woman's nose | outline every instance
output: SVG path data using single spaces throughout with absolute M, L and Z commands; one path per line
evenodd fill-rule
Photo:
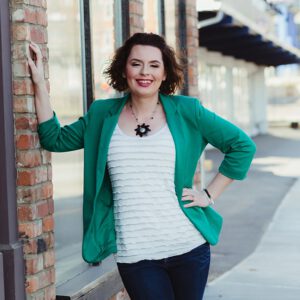
M 147 66 L 143 66 L 140 71 L 141 74 L 144 75 L 148 75 L 149 74 L 149 70 Z

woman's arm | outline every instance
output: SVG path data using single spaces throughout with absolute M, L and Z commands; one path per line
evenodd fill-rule
M 213 200 L 217 199 L 223 192 L 227 187 L 229 185 L 233 182 L 233 179 L 227 177 L 220 173 L 217 173 L 217 174 L 211 181 L 206 188 L 209 194 Z
M 204 191 L 200 192 L 194 189 L 190 189 L 186 188 L 183 189 L 182 200 L 183 201 L 193 201 L 188 204 L 185 204 L 184 207 L 190 207 L 195 206 L 206 207 L 213 203 L 223 192 L 229 184 L 230 185 L 233 181 L 234 180 L 228 177 L 227 177 L 220 173 L 218 173 L 211 181 L 208 185 L 206 189 L 207 189 L 208 194 Z
M 35 104 L 38 121 L 39 122 L 38 131 L 41 145 L 45 149 L 54 152 L 63 152 L 77 150 L 84 147 L 84 135 L 87 125 L 89 117 L 88 118 L 88 113 L 72 124 L 61 127 L 59 122 L 51 106 L 49 95 L 44 77 L 43 61 L 42 54 L 38 45 L 31 43 L 29 47 L 32 54 L 33 55 L 28 57 L 28 62 L 31 73 L 35 91 Z
M 53 117 L 53 110 L 50 103 L 49 95 L 47 90 L 46 83 L 44 77 L 43 59 L 41 51 L 38 45 L 31 42 L 29 46 L 30 51 L 28 52 L 32 53 L 32 58 L 30 54 L 28 57 L 28 62 L 32 76 L 32 80 L 34 85 L 35 93 L 35 104 L 38 122 L 41 123 L 50 119 Z
M 210 143 L 225 154 L 224 158 L 219 168 L 219 172 L 208 185 L 206 189 L 207 189 L 208 194 L 204 191 L 199 192 L 192 189 L 183 189 L 182 201 L 190 200 L 192 202 L 183 206 L 188 207 L 196 206 L 205 207 L 209 205 L 220 196 L 227 186 L 234 180 L 241 180 L 245 178 L 248 171 L 256 149 L 254 142 L 238 127 L 203 107 L 198 100 L 195 100 L 195 116 L 204 144 Z

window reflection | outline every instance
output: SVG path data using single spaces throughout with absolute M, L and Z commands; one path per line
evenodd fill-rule
M 175 11 L 177 1 L 171 0 L 164 0 L 164 5 L 165 9 L 164 12 L 165 26 L 165 30 L 166 40 L 169 46 L 170 45 L 175 50 L 177 49 L 176 32 L 176 20 L 175 16 L 176 10 Z
M 115 47 L 114 20 L 114 0 L 108 0 L 104 1 L 100 0 L 95 0 L 91 2 L 91 13 L 92 17 L 91 22 L 92 26 L 93 54 L 94 84 L 95 84 L 95 98 L 100 99 L 112 97 L 114 96 L 115 92 L 107 83 L 106 79 L 103 75 L 103 70 L 105 69 L 113 55 Z
M 83 94 L 81 49 L 80 10 L 79 1 L 65 0 L 53 0 L 48 2 L 48 17 L 49 23 L 48 27 L 50 59 L 49 65 L 50 73 L 51 99 L 52 105 L 57 114 L 62 125 L 69 124 L 77 120 L 83 113 Z M 56 281 L 58 286 L 76 276 L 90 267 L 83 261 L 81 255 L 82 227 L 82 202 L 83 180 L 83 150 L 51 155 L 52 156 L 55 214 Z M 111 58 L 115 48 L 115 23 L 121 24 L 121 20 L 114 20 L 114 0 L 94 0 L 90 2 L 93 49 L 92 47 L 95 89 L 95 98 L 107 98 L 115 95 L 115 91 L 108 86 L 102 72 Z M 116 36 L 120 40 L 121 36 Z
M 161 34 L 161 20 L 160 18 L 161 14 L 160 3 L 161 5 L 160 0 L 144 0 L 143 4 L 144 24 L 144 31 L 146 32 L 150 32 L 158 34 Z
M 48 1 L 48 17 L 49 23 L 48 27 L 50 60 L 49 64 L 51 93 L 50 93 L 52 105 L 57 114 L 62 125 L 68 124 L 74 121 L 83 114 L 82 75 L 80 38 L 80 26 L 79 1 L 57 0 Z M 84 267 L 88 267 L 82 262 L 81 253 L 82 223 L 81 221 L 83 177 L 82 179 L 83 167 L 83 158 L 82 151 L 74 151 L 66 153 L 53 153 L 52 158 L 54 192 L 55 210 L 55 238 L 56 260 L 56 279 L 58 284 L 76 275 Z
M 233 122 L 245 130 L 250 129 L 249 98 L 249 88 L 248 83 L 249 81 L 247 69 L 242 67 L 227 67 L 220 65 L 215 65 L 199 62 L 199 86 L 201 99 L 205 106 L 225 118 Z

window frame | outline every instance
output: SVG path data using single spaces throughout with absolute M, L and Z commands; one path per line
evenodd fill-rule
M 84 289 L 85 299 L 95 299 L 95 295 L 100 300 L 106 300 L 122 289 L 123 285 L 112 255 L 98 264 L 91 264 L 87 270 L 65 282 L 57 285 L 57 292 L 56 299 L 72 299 L 82 294 Z M 91 4 L 89 0 L 80 0 L 81 53 L 82 57 L 83 102 L 83 111 L 85 114 L 95 99 L 92 42 Z M 114 0 L 114 15 L 115 37 L 115 48 L 119 47 L 130 35 L 129 0 Z

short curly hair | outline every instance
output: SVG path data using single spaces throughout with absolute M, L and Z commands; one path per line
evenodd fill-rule
M 173 94 L 177 89 L 181 89 L 184 81 L 183 66 L 177 62 L 176 55 L 173 49 L 165 42 L 164 38 L 159 35 L 152 33 L 136 33 L 124 42 L 124 45 L 117 49 L 113 58 L 109 66 L 105 69 L 104 74 L 107 77 L 109 85 L 120 92 L 129 90 L 128 89 L 127 79 L 123 77 L 125 71 L 127 60 L 130 54 L 132 48 L 136 45 L 144 45 L 156 47 L 161 50 L 166 76 L 166 80 L 163 81 L 160 87 L 160 92 L 164 94 Z

